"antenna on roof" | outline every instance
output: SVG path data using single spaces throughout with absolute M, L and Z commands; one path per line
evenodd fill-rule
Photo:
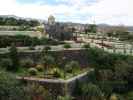
M 95 26 L 96 22 L 95 19 L 94 17 L 93 23 Z

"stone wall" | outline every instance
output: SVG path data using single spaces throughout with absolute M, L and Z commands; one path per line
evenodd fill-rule
M 64 57 L 65 57 L 65 61 L 68 62 L 73 60 L 79 62 L 80 66 L 85 67 L 89 66 L 88 61 L 87 54 L 86 56 L 86 51 L 84 50 L 65 50 L 61 51 L 51 51 L 51 55 L 52 53 L 53 57 L 57 58 L 55 60 L 58 64 L 58 62 L 62 62 Z M 40 61 L 41 57 L 41 53 L 36 51 L 37 52 L 33 51 L 35 52 L 23 52 L 19 53 L 20 59 L 24 59 L 29 58 L 36 62 L 37 63 Z
M 41 85 L 45 88 L 50 91 L 50 94 L 51 92 L 53 97 L 54 95 L 56 99 L 56 96 L 61 95 L 65 95 L 66 93 L 70 95 L 72 95 L 72 94 L 74 91 L 76 84 L 77 79 L 80 83 L 83 83 L 88 82 L 88 72 L 84 72 L 86 73 L 83 73 L 67 80 L 59 79 L 41 79 L 28 77 L 18 78 L 20 80 L 24 80 L 28 82 L 29 83 L 34 83 L 32 82 L 39 83 L 39 85 Z

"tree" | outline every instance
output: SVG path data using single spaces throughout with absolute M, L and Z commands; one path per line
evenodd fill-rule
M 51 67 L 53 64 L 54 66 L 54 58 L 52 56 L 46 55 L 42 58 L 42 62 L 44 66 L 44 70 L 46 70 L 45 73 L 46 75 L 47 73 L 47 72 L 50 66 Z
M 129 92 L 128 92 L 126 96 L 127 98 L 127 100 L 133 100 L 133 91 Z
M 20 82 L 16 80 L 16 78 L 12 73 L 11 75 L 8 71 L 8 73 L 4 71 L 1 71 L 0 74 L 0 100 L 29 100 L 27 98 L 27 94 L 25 94 L 24 87 Z
M 87 96 L 87 100 L 103 100 L 102 97 L 102 93 L 99 87 L 91 83 L 83 85 L 82 90 L 83 95 L 86 99 Z
M 80 70 L 80 66 L 78 62 L 74 61 L 72 61 L 68 63 L 65 65 L 65 71 L 69 73 L 73 73 L 74 75 L 75 72 Z
M 53 100 L 54 96 L 50 93 L 48 89 L 44 89 L 46 88 L 41 85 L 37 83 L 32 82 L 34 83 L 29 83 L 26 88 L 26 91 L 30 98 L 29 100 Z
M 78 81 L 80 80 L 76 80 L 74 90 L 73 94 L 76 96 L 81 96 L 82 94 L 82 86 L 81 82 Z
M 115 77 L 113 77 L 117 80 L 123 80 L 128 78 L 130 66 L 127 62 L 123 61 L 117 61 L 115 65 L 115 73 L 114 71 Z
M 88 32 L 95 33 L 97 32 L 97 26 L 94 24 L 89 24 L 91 25 L 87 25 L 85 29 L 85 33 L 87 34 Z
M 55 60 L 49 53 L 49 51 L 51 48 L 47 46 L 47 47 L 44 48 L 42 52 L 42 57 L 41 58 L 44 68 L 44 70 L 47 70 L 43 72 L 46 72 L 43 74 L 47 74 L 48 68 L 52 66 L 51 65 L 55 64 Z
M 90 27 L 90 32 L 95 33 L 97 32 L 97 26 L 95 24 L 91 24 Z
M 9 50 L 9 58 L 11 59 L 12 63 L 12 68 L 9 70 L 13 70 L 16 71 L 19 67 L 19 59 L 17 49 L 14 44 L 12 44 Z
M 13 66 L 11 59 L 2 59 L 0 63 L 1 67 L 4 69 L 8 70 L 12 70 L 12 66 Z

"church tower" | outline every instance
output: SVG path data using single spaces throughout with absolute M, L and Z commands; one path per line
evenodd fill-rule
M 54 25 L 55 23 L 55 17 L 51 15 L 50 15 L 48 19 L 48 25 Z

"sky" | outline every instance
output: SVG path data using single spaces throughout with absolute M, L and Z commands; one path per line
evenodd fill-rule
M 15 15 L 20 17 L 24 17 L 42 19 L 47 20 L 48 16 L 52 15 L 55 16 L 57 22 L 58 21 L 67 22 L 86 23 L 104 24 L 117 25 L 133 25 L 133 0 L 0 0 L 0 15 Z

